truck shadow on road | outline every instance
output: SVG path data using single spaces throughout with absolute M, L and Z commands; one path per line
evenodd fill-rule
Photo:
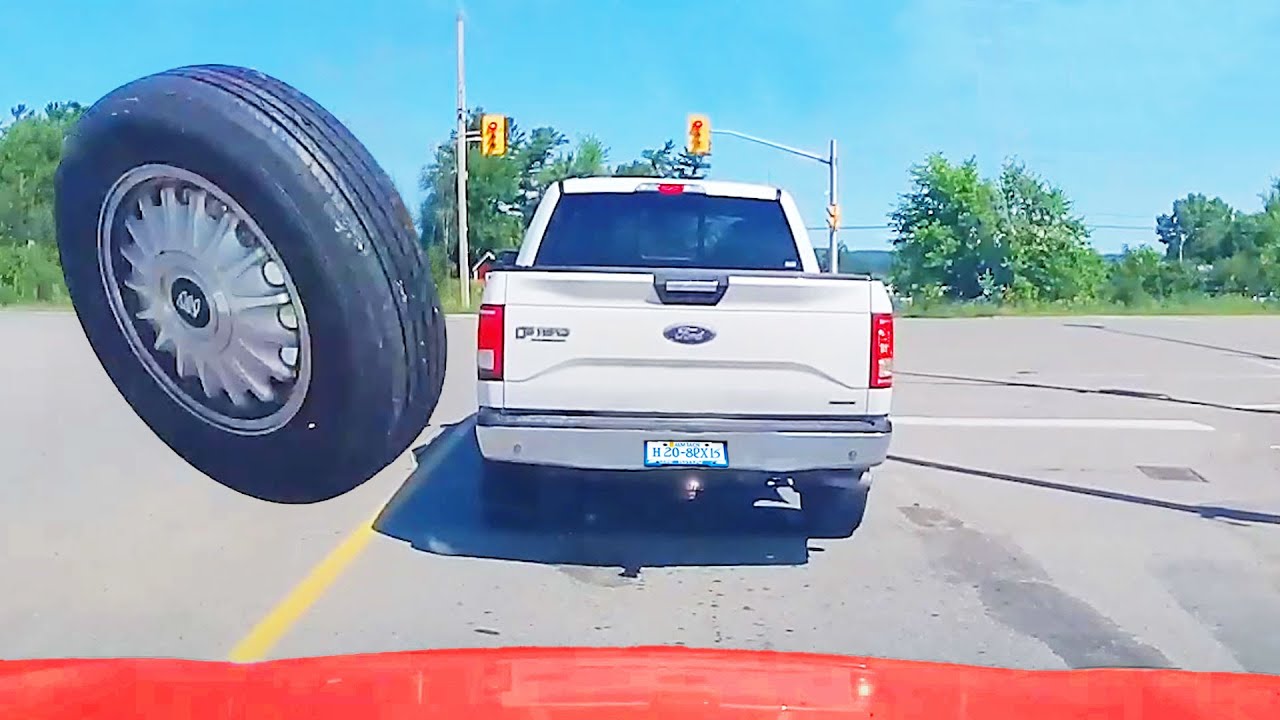
M 572 477 L 553 476 L 544 481 L 542 502 L 534 515 L 518 529 L 490 525 L 482 515 L 478 493 L 482 463 L 474 433 L 472 418 L 447 428 L 426 445 L 415 450 L 418 466 L 373 524 L 375 531 L 435 554 L 509 560 L 544 564 L 621 567 L 625 576 L 646 567 L 775 565 L 807 564 L 810 551 L 794 495 L 790 503 L 768 487 L 736 484 L 709 490 L 690 501 L 666 486 L 636 482 L 612 483 L 603 473 Z

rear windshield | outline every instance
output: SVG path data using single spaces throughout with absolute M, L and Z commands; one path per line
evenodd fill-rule
M 630 193 L 594 193 L 562 195 L 553 212 L 533 265 L 562 266 L 669 268 L 689 267 L 740 270 L 801 270 L 797 248 L 779 201 L 721 197 L 690 193 L 665 195 L 654 192 Z

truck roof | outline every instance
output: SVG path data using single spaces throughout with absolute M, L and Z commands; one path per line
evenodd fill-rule
M 561 192 L 568 194 L 581 193 L 632 193 L 642 186 L 655 184 L 697 186 L 706 194 L 714 196 L 770 200 L 779 200 L 785 192 L 778 187 L 766 185 L 702 179 L 679 179 L 675 178 L 602 176 L 598 177 L 572 178 L 562 181 Z

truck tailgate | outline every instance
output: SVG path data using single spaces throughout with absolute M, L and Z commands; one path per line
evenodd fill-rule
M 869 381 L 871 281 L 862 278 L 779 273 L 721 273 L 718 280 L 676 277 L 663 273 L 530 270 L 492 274 L 488 282 L 501 285 L 485 296 L 504 304 L 504 404 L 509 409 L 703 414 L 708 415 L 858 415 L 867 411 Z M 720 289 L 707 291 L 708 281 Z

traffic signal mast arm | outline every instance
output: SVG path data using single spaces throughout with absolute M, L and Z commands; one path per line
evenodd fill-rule
M 725 134 L 761 144 L 814 160 L 827 164 L 831 163 L 830 158 L 779 143 L 768 140 L 736 131 L 727 129 L 721 129 L 717 128 L 712 130 L 713 134 Z

